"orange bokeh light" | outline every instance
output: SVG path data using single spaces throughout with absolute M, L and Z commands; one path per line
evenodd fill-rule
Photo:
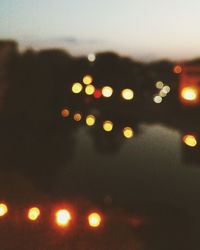
M 95 212 L 90 214 L 89 213 L 88 219 L 88 223 L 90 227 L 96 228 L 100 226 L 102 221 L 101 215 L 99 213 Z
M 6 204 L 2 203 L 0 203 L 0 217 L 1 217 L 5 216 L 8 212 L 8 208 Z
M 70 111 L 66 108 L 61 111 L 61 116 L 64 118 L 68 117 L 70 115 Z
M 28 215 L 27 215 L 29 220 L 34 221 L 38 220 L 38 219 L 40 215 L 40 209 L 36 207 L 33 207 L 28 210 Z
M 180 65 L 176 65 L 173 69 L 173 71 L 175 74 L 179 74 L 182 73 L 182 67 Z
M 60 227 L 64 227 L 68 226 L 68 225 L 72 218 L 71 219 L 71 215 L 70 212 L 66 209 L 59 209 L 61 210 L 57 210 L 55 214 L 55 220 L 56 224 Z

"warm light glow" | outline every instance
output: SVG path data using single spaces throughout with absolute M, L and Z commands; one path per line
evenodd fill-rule
M 96 213 L 91 213 L 88 217 L 88 222 L 90 226 L 95 228 L 100 226 L 102 220 L 100 214 Z
M 162 101 L 162 97 L 158 95 L 156 96 L 154 96 L 153 100 L 156 104 L 160 104 Z
M 83 87 L 80 83 L 76 82 L 78 83 L 74 83 L 72 86 L 72 92 L 76 94 L 80 93 L 82 91 Z
M 182 67 L 180 65 L 176 65 L 173 70 L 174 73 L 176 74 L 180 74 L 182 71 Z
M 93 95 L 95 91 L 95 87 L 92 85 L 88 85 L 87 87 L 86 85 L 85 92 L 87 95 Z
M 95 117 L 92 115 L 88 115 L 86 118 L 86 124 L 89 126 L 93 126 L 95 123 Z
M 91 84 L 93 80 L 92 76 L 88 75 L 86 75 L 85 77 L 84 75 L 83 82 L 86 86 L 87 85 Z
M 88 56 L 88 60 L 91 62 L 94 62 L 96 59 L 96 55 L 94 53 L 90 53 Z
M 63 109 L 61 112 L 61 116 L 64 118 L 68 117 L 70 114 L 69 110 L 67 109 Z
M 187 146 L 191 147 L 195 147 L 197 144 L 197 140 L 194 135 L 186 135 L 183 137 L 183 141 Z
M 167 85 L 163 87 L 162 92 L 168 94 L 170 92 L 171 88 Z
M 31 208 L 28 210 L 28 219 L 33 220 L 31 221 L 36 221 L 39 217 L 40 216 L 40 212 L 39 208 L 35 207 Z
M 111 97 L 113 93 L 113 89 L 109 86 L 106 86 L 102 88 L 102 95 L 107 98 Z
M 129 127 L 125 127 L 123 130 L 123 133 L 126 138 L 132 138 L 134 134 L 133 129 Z
M 61 209 L 63 210 L 58 210 L 55 215 L 55 219 L 58 226 L 63 227 L 67 226 L 71 220 L 71 215 L 69 211 L 65 209 Z
M 74 116 L 74 120 L 78 122 L 82 119 L 82 117 L 80 113 L 75 113 Z
M 122 97 L 126 100 L 132 100 L 134 96 L 134 94 L 133 90 L 129 89 L 124 89 L 122 92 Z
M 192 87 L 186 87 L 182 89 L 181 94 L 182 98 L 188 101 L 195 101 L 197 99 L 198 93 L 197 89 Z
M 98 99 L 101 98 L 102 94 L 102 91 L 99 89 L 95 89 L 94 96 L 97 100 Z
M 158 81 L 157 83 L 156 81 L 156 88 L 158 89 L 162 89 L 164 87 L 164 83 L 162 81 Z
M 8 212 L 8 208 L 6 204 L 2 203 L 0 205 L 0 217 L 1 217 L 5 216 Z
M 166 97 L 167 93 L 165 91 L 161 90 L 160 89 L 159 96 L 164 97 Z
M 113 127 L 113 123 L 110 121 L 105 121 L 103 124 L 103 129 L 108 132 L 112 131 Z

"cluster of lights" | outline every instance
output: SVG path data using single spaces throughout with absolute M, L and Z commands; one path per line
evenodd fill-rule
M 196 136 L 192 134 L 188 134 L 183 136 L 183 140 L 184 144 L 188 146 L 189 147 L 196 147 L 198 143 L 197 140 Z
M 71 221 L 73 221 L 73 217 L 72 214 L 68 208 L 63 207 L 59 209 L 57 209 L 55 210 L 53 216 L 53 221 L 55 224 L 56 225 L 61 228 L 65 228 L 69 226 Z M 92 228 L 97 228 L 101 226 L 102 222 L 102 214 L 96 211 L 92 212 L 87 215 L 87 221 L 88 225 Z M 28 208 L 26 213 L 25 216 L 26 220 L 27 220 L 33 223 L 33 222 L 37 222 L 42 218 L 40 218 L 42 215 L 40 208 L 36 207 L 30 207 L 32 208 Z M 7 216 L 9 212 L 8 207 L 6 203 L 0 203 L 0 220 Z
M 79 82 L 77 82 L 73 83 L 72 88 L 72 92 L 75 94 L 79 94 L 83 91 L 84 91 L 86 95 L 92 96 L 92 95 L 97 99 L 103 96 L 104 98 L 108 98 L 112 97 L 114 91 L 112 87 L 110 86 L 105 86 L 100 89 L 96 89 L 94 85 L 92 76 L 90 75 L 85 75 L 82 80 L 83 84 Z M 134 97 L 134 92 L 132 89 L 128 88 L 121 90 L 121 95 L 123 99 L 129 101 L 133 99 Z
M 90 127 L 94 126 L 96 123 L 96 119 L 95 115 L 91 114 L 89 114 L 84 118 L 85 120 L 86 125 Z M 111 132 L 113 130 L 114 126 L 113 122 L 109 120 L 107 120 L 102 123 L 102 129 L 106 132 Z M 134 132 L 132 128 L 130 127 L 125 127 L 123 130 L 123 134 L 125 138 L 129 139 L 133 137 L 134 136 Z M 76 112 L 72 114 L 73 120 L 77 122 L 79 122 L 84 119 L 83 118 L 82 114 L 80 112 Z M 61 116 L 64 118 L 66 118 L 70 116 L 70 110 L 67 108 L 63 108 L 65 109 L 61 110 Z
M 160 104 L 163 100 L 163 98 L 167 96 L 167 95 L 170 91 L 171 90 L 169 86 L 164 84 L 162 81 L 157 81 L 155 85 L 158 91 L 158 93 L 153 97 L 153 101 L 158 104 Z

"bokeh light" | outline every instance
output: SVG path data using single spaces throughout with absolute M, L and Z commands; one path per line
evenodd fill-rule
M 93 95 L 95 91 L 95 87 L 92 85 L 88 85 L 87 87 L 86 85 L 85 92 L 87 95 Z
M 72 92 L 76 94 L 80 93 L 82 91 L 83 87 L 80 83 L 76 82 L 78 83 L 74 83 L 72 86 Z
M 102 91 L 99 89 L 95 89 L 94 96 L 97 100 L 98 99 L 101 98 L 102 94 Z
M 164 97 L 168 96 L 167 95 L 166 91 L 164 91 L 161 89 L 159 93 L 159 96 Z
M 0 217 L 1 217 L 5 216 L 8 212 L 8 208 L 6 204 L 2 203 L 0 203 Z
M 113 89 L 109 86 L 104 86 L 102 89 L 102 95 L 107 98 L 111 97 L 113 93 Z
M 183 137 L 183 141 L 187 146 L 191 147 L 195 147 L 197 144 L 197 140 L 195 136 L 193 135 L 186 135 Z
M 75 113 L 74 116 L 74 120 L 78 122 L 81 121 L 82 117 L 83 116 L 79 113 Z
M 164 86 L 162 90 L 164 94 L 165 93 L 168 94 L 170 92 L 171 88 L 167 85 L 165 86 Z
M 88 218 L 88 222 L 91 227 L 96 228 L 100 226 L 102 221 L 101 215 L 99 213 L 95 212 L 90 214 L 89 214 Z
M 134 96 L 134 94 L 133 90 L 129 89 L 125 89 L 121 91 L 123 92 L 121 93 L 123 98 L 126 100 L 132 100 Z
M 182 67 L 180 65 L 176 65 L 173 69 L 173 72 L 176 74 L 180 74 L 182 71 Z
M 94 53 L 90 53 L 89 55 L 88 53 L 88 59 L 90 62 L 94 62 L 96 59 L 96 55 Z
M 156 104 L 160 104 L 162 101 L 163 100 L 161 96 L 157 95 L 155 96 L 154 96 L 153 100 Z
M 157 89 L 162 89 L 164 87 L 164 83 L 162 81 L 158 81 L 158 83 L 157 81 L 155 85 Z
M 66 108 L 61 111 L 61 116 L 64 118 L 68 117 L 70 114 L 70 113 L 69 109 Z
M 133 137 L 134 133 L 132 128 L 130 127 L 126 127 L 123 129 L 123 133 L 126 138 L 128 138 L 128 139 Z
M 88 115 L 86 118 L 86 124 L 89 126 L 93 126 L 94 125 L 96 120 L 95 118 L 96 117 L 92 115 Z
M 198 92 L 196 88 L 190 87 L 186 87 L 182 89 L 181 94 L 182 98 L 188 101 L 194 101 L 196 100 L 198 96 Z
M 29 209 L 28 212 L 28 219 L 32 221 L 35 221 L 39 218 L 40 214 L 40 209 L 36 207 L 33 207 Z
M 113 123 L 110 121 L 105 121 L 103 124 L 103 129 L 107 132 L 108 132 L 112 131 L 113 127 Z
M 55 216 L 55 221 L 57 225 L 61 227 L 65 227 L 68 226 L 68 225 L 72 218 L 71 219 L 71 215 L 70 212 L 66 209 L 63 209 L 56 211 Z
M 83 82 L 86 86 L 87 85 L 91 84 L 93 80 L 92 76 L 88 75 L 86 75 L 85 77 L 84 75 Z

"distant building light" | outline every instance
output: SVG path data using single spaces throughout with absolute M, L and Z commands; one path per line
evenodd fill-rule
M 88 56 L 88 60 L 91 62 L 94 62 L 96 59 L 96 55 L 94 53 L 90 53 Z

